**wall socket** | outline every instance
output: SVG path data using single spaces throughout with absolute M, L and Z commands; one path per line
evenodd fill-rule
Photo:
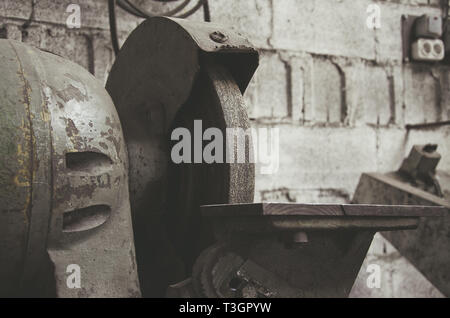
M 440 39 L 436 39 L 418 38 L 412 45 L 411 55 L 413 60 L 418 61 L 440 61 L 444 59 L 445 55 L 445 50 L 443 41 Z
M 405 62 L 413 61 L 426 62 L 433 62 L 442 61 L 445 57 L 445 47 L 444 43 L 441 39 L 443 32 L 442 19 L 440 16 L 430 15 L 415 16 L 409 15 L 404 15 L 402 18 L 402 34 L 403 58 Z
M 432 16 L 428 15 L 424 15 L 417 18 L 414 23 L 414 34 L 416 38 L 440 38 L 442 35 L 442 17 L 434 15 Z

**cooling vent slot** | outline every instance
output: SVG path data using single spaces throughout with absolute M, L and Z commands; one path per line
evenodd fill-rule
M 66 167 L 71 170 L 87 171 L 91 171 L 100 168 L 105 167 L 110 167 L 112 164 L 112 160 L 106 155 L 101 153 L 93 152 L 72 152 L 66 154 Z
M 63 213 L 63 232 L 78 232 L 90 230 L 96 228 L 100 226 L 106 222 L 110 216 L 111 212 L 111 208 L 106 205 L 97 205 L 71 211 Z

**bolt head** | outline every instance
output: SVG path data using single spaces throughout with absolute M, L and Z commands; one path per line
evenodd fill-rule
M 215 31 L 210 34 L 211 41 L 212 40 L 218 43 L 226 43 L 224 42 L 228 41 L 228 36 L 219 31 Z

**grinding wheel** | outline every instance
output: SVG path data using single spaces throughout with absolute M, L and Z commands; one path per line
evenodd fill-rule
M 250 125 L 242 95 L 258 64 L 258 55 L 245 39 L 217 25 L 160 17 L 146 20 L 132 33 L 124 44 L 111 71 L 106 87 L 113 99 L 119 114 L 128 148 L 129 162 L 130 192 L 138 267 L 143 296 L 163 296 L 168 285 L 178 282 L 190 276 L 193 263 L 202 250 L 214 242 L 209 226 L 202 220 L 199 207 L 205 204 L 245 203 L 254 201 L 254 165 L 248 161 L 251 138 L 246 139 L 246 163 L 221 163 L 207 164 L 202 159 L 201 163 L 173 163 L 170 156 L 172 147 L 171 134 L 175 128 L 184 127 L 190 131 L 194 142 L 194 120 L 202 120 L 202 134 L 209 127 L 216 127 L 226 136 L 226 128 L 236 128 L 249 129 Z M 217 43 L 217 34 L 223 35 L 225 42 Z

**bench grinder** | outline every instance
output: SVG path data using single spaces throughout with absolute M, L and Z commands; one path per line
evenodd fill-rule
M 223 163 L 207 163 L 202 159 L 196 162 L 194 151 L 190 154 L 190 163 L 175 164 L 171 159 L 171 133 L 176 128 L 183 127 L 195 135 L 197 129 L 193 121 L 202 120 L 202 132 L 212 127 L 219 128 L 226 137 L 226 130 L 235 128 L 248 129 L 250 124 L 242 96 L 258 65 L 258 53 L 245 38 L 235 32 L 217 25 L 163 17 L 158 17 L 147 20 L 131 33 L 121 49 L 109 75 L 106 87 L 113 100 L 122 123 L 129 156 L 130 195 L 139 275 L 143 296 L 162 296 L 181 297 L 344 297 L 348 295 L 374 235 L 379 230 L 414 229 L 418 224 L 421 215 L 440 215 L 444 209 L 437 207 L 419 207 L 351 205 L 253 204 L 255 169 L 250 160 L 251 138 L 246 139 L 246 163 L 227 162 L 224 157 Z M 230 145 L 224 140 L 224 148 Z

